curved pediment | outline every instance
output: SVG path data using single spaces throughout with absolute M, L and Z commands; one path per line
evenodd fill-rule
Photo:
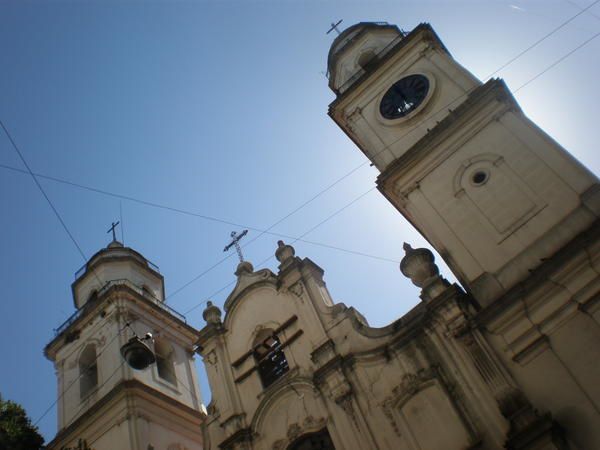
M 284 449 L 300 435 L 320 430 L 327 424 L 327 418 L 322 413 L 318 391 L 310 379 L 303 377 L 296 377 L 267 392 L 256 409 L 251 422 L 251 430 L 258 436 L 269 436 L 268 440 L 260 442 L 261 448 Z
M 255 272 L 251 263 L 244 261 L 238 265 L 238 267 L 235 273 L 238 278 L 234 288 L 227 298 L 224 304 L 224 309 L 227 315 L 241 298 L 243 294 L 248 292 L 252 289 L 267 284 L 277 287 L 277 277 L 270 269 L 262 269 Z

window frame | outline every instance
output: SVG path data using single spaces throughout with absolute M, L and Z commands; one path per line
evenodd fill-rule
M 254 345 L 252 352 L 258 373 L 263 389 L 266 389 L 284 376 L 290 371 L 290 366 L 282 346 L 281 341 L 276 334 L 270 332 L 265 339 Z

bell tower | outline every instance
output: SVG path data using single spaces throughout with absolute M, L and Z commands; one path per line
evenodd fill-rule
M 202 450 L 201 424 L 204 416 L 194 363 L 194 346 L 198 332 L 187 324 L 184 317 L 165 304 L 164 281 L 157 267 L 139 253 L 114 239 L 107 247 L 100 250 L 76 273 L 72 289 L 76 312 L 55 331 L 55 336 L 44 350 L 46 357 L 54 363 L 57 375 L 58 395 L 57 403 L 58 433 L 48 445 L 48 449 L 76 448 L 80 439 L 96 450 L 146 450 L 157 449 Z M 144 370 L 133 370 L 122 357 L 120 350 L 134 335 L 143 336 L 150 332 L 155 339 L 146 341 L 155 355 L 156 362 Z
M 600 191 L 597 178 L 526 117 L 503 81 L 496 79 L 483 83 L 455 61 L 429 24 L 421 24 L 409 33 L 385 23 L 360 23 L 346 29 L 332 44 L 328 58 L 329 85 L 337 97 L 329 106 L 329 115 L 381 172 L 377 180 L 379 190 L 420 232 L 442 256 L 457 277 L 483 307 L 488 305 L 523 280 L 539 265 L 593 225 L 600 212 Z

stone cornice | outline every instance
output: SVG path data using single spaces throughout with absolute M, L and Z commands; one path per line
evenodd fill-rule
M 85 279 L 93 275 L 92 271 L 98 266 L 106 263 L 117 262 L 132 262 L 141 268 L 147 271 L 157 278 L 161 282 L 163 298 L 164 298 L 164 277 L 149 264 L 147 259 L 138 252 L 128 247 L 125 247 L 119 250 L 126 250 L 130 255 L 111 255 L 102 256 L 103 253 L 110 253 L 112 249 L 108 248 L 102 249 L 92 256 L 85 265 L 86 271 L 71 284 L 71 288 L 73 296 L 73 301 L 75 306 L 77 308 L 75 292 L 77 286 Z
M 198 339 L 196 343 L 197 349 L 197 353 L 201 355 L 204 348 L 207 342 L 214 337 L 224 334 L 227 330 L 222 324 L 216 325 L 212 324 L 208 324 L 198 332 Z
M 514 286 L 507 292 L 485 308 L 478 312 L 474 319 L 475 324 L 480 325 L 485 325 L 502 315 L 504 311 L 510 308 L 517 303 L 529 293 L 537 289 L 551 278 L 552 273 L 568 262 L 576 252 L 583 251 L 593 242 L 600 240 L 600 219 L 596 219 L 592 225 L 586 230 L 582 232 L 554 254 L 547 258 L 536 268 L 532 270 L 527 278 Z
M 58 432 L 52 441 L 45 447 L 49 450 L 55 449 L 58 444 L 69 441 L 74 433 L 84 424 L 92 421 L 93 417 L 102 412 L 102 408 L 120 396 L 124 396 L 135 390 L 140 390 L 149 395 L 176 408 L 186 414 L 200 421 L 205 420 L 205 415 L 201 412 L 190 407 L 137 380 L 134 379 L 122 381 L 118 384 L 68 426 Z
M 253 436 L 252 432 L 250 428 L 243 428 L 238 430 L 229 437 L 217 445 L 221 449 L 226 450 L 235 448 L 235 444 L 243 442 L 250 442 L 253 440 Z
M 64 330 L 50 341 L 44 349 L 44 354 L 47 358 L 52 360 L 51 355 L 57 351 L 63 341 L 63 339 L 75 330 L 93 314 L 99 311 L 102 307 L 106 307 L 118 292 L 128 295 L 143 303 L 145 307 L 149 307 L 154 311 L 162 314 L 169 320 L 175 323 L 179 327 L 196 336 L 198 335 L 198 330 L 184 322 L 134 290 L 130 287 L 124 284 L 115 284 L 108 289 L 94 301 L 84 305 L 82 314 L 78 317 Z

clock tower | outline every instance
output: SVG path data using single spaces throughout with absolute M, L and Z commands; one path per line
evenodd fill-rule
M 600 448 L 600 392 L 598 388 L 600 348 L 600 197 L 599 179 L 526 117 L 504 82 L 494 78 L 483 83 L 455 61 L 429 24 L 421 24 L 408 33 L 386 23 L 359 23 L 342 32 L 333 43 L 328 57 L 329 86 L 337 96 L 328 109 L 331 117 L 380 171 L 376 184 L 384 196 L 438 251 L 467 292 L 461 296 L 469 306 L 471 315 L 459 328 L 445 327 L 442 341 L 459 340 L 468 354 L 475 349 L 464 333 L 476 332 L 480 343 L 489 347 L 484 353 L 498 356 L 500 371 L 509 378 L 510 389 L 496 398 L 503 415 L 511 424 L 504 447 L 511 449 L 537 449 Z M 564 430 L 565 441 L 554 440 Z M 425 262 L 424 253 L 415 258 Z
M 463 285 L 483 307 L 489 305 L 523 280 L 546 259 L 552 256 L 595 222 L 600 211 L 600 191 L 597 178 L 526 117 L 502 80 L 492 79 L 483 83 L 455 61 L 429 24 L 421 24 L 409 33 L 385 23 L 359 23 L 345 30 L 332 44 L 328 58 L 329 86 L 337 96 L 328 109 L 330 116 L 381 172 L 377 180 L 378 188 L 436 249 Z

